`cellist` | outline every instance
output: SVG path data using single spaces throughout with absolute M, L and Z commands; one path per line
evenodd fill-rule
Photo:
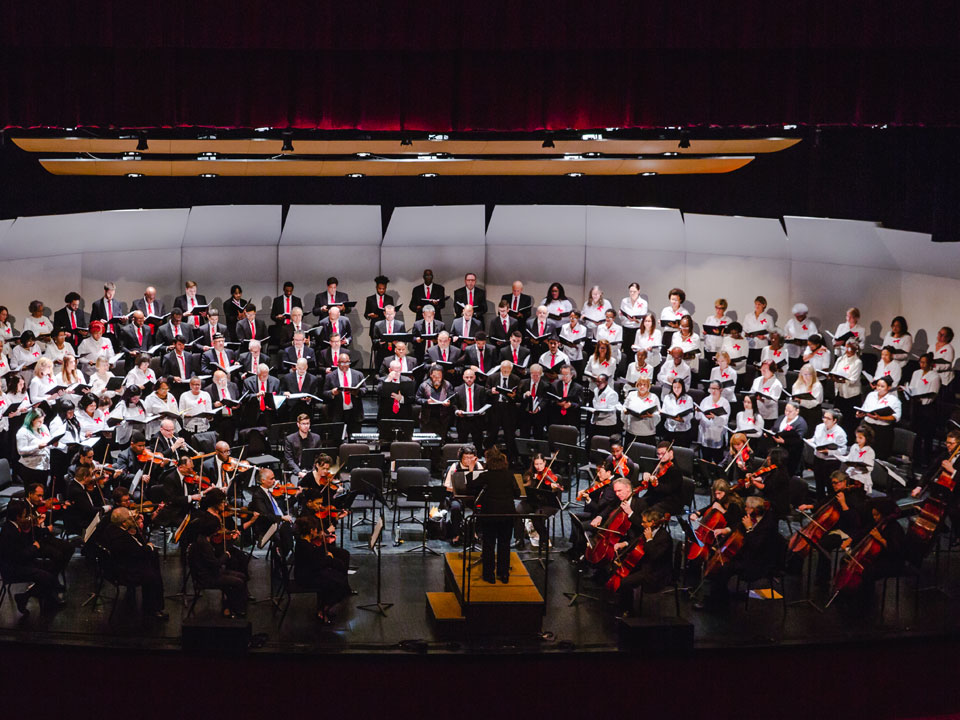
M 638 521 L 643 510 L 641 501 L 636 496 L 629 480 L 622 478 L 617 478 L 612 481 L 615 498 L 615 502 L 608 505 L 601 514 L 597 516 L 590 522 L 590 526 L 595 529 L 594 538 L 597 543 L 607 539 L 612 546 L 625 540 L 632 542 L 638 539 L 643 529 L 639 522 L 633 522 L 635 517 Z M 605 530 L 618 514 L 624 514 L 630 523 L 629 528 L 625 535 L 614 538 L 606 537 Z
M 577 496 L 578 500 L 587 499 L 581 511 L 569 511 L 584 524 L 588 524 L 605 513 L 620 502 L 616 494 L 612 483 L 614 479 L 613 464 L 609 458 L 599 464 L 596 469 L 594 483 L 579 492 Z M 570 538 L 571 546 L 566 552 L 569 559 L 577 561 L 583 556 L 586 544 L 586 539 L 581 530 L 581 524 L 571 521 L 571 533 Z
M 868 503 L 873 527 L 865 533 L 861 541 L 851 547 L 847 558 L 841 560 L 840 567 L 834 578 L 834 585 L 837 591 L 848 590 L 859 590 L 859 602 L 864 605 L 868 604 L 873 597 L 874 583 L 885 577 L 893 577 L 899 574 L 903 565 L 904 557 L 904 531 L 897 520 L 898 510 L 896 503 L 888 498 L 878 498 Z M 862 558 L 860 551 L 865 548 L 865 543 L 879 543 L 879 551 Z M 845 575 L 860 575 L 859 583 L 846 581 L 840 579 Z M 861 556 L 861 561 L 857 563 L 852 559 Z
M 711 494 L 714 500 L 712 504 L 702 512 L 695 511 L 689 514 L 689 523 L 699 521 L 703 524 L 696 529 L 691 529 L 689 534 L 695 537 L 690 539 L 700 547 L 701 543 L 705 544 L 707 553 L 714 544 L 730 534 L 739 525 L 744 513 L 744 504 L 742 498 L 731 490 L 730 485 L 726 480 L 719 478 L 712 483 Z M 719 513 L 724 517 L 708 524 L 712 527 L 707 528 L 707 521 L 710 513 Z M 698 552 L 696 555 L 706 560 L 707 554 Z
M 952 489 L 936 481 L 943 473 L 956 479 L 956 467 L 960 462 L 955 456 L 960 445 L 960 430 L 949 430 L 946 436 L 943 449 L 933 459 L 931 464 L 918 481 L 918 485 L 911 490 L 911 496 L 917 498 L 925 489 L 947 503 L 947 512 L 951 519 L 951 524 L 956 528 L 960 528 L 960 508 L 958 508 L 958 495 Z
M 665 515 L 657 509 L 648 509 L 641 513 L 640 532 L 638 538 L 632 541 L 626 539 L 614 545 L 620 557 L 625 557 L 636 544 L 643 543 L 643 555 L 630 573 L 621 580 L 617 593 L 622 617 L 630 617 L 634 615 L 634 590 L 641 586 L 645 592 L 658 592 L 671 582 L 673 570 L 673 542 L 669 532 L 665 525 Z

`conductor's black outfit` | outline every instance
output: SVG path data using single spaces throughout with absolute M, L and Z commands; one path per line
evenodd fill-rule
M 520 494 L 514 475 L 506 468 L 484 471 L 471 486 L 478 494 L 475 506 L 477 514 L 481 516 L 482 548 L 482 575 L 485 582 L 495 583 L 495 575 L 504 583 L 508 582 L 510 565 L 510 542 L 513 529 L 513 519 L 509 516 L 515 513 L 514 499 Z M 484 515 L 503 515 L 508 517 L 498 517 L 484 518 Z

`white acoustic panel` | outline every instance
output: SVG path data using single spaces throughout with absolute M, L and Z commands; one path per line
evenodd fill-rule
M 790 269 L 789 259 L 753 258 L 747 260 L 741 257 L 694 253 L 686 253 L 686 291 L 690 307 L 698 324 L 714 312 L 714 302 L 720 298 L 727 300 L 730 315 L 740 321 L 754 309 L 754 300 L 757 295 L 762 295 L 767 299 L 769 307 L 782 317 L 788 312 Z
M 292 205 L 289 210 L 280 239 L 280 245 L 337 246 L 366 245 L 381 245 L 382 238 L 381 207 L 374 205 Z
M 643 250 L 649 249 L 672 252 L 683 252 L 685 248 L 683 221 L 680 210 L 663 208 L 619 207 L 589 206 L 586 209 L 586 246 L 591 247 L 601 247 Z
M 389 291 L 399 295 L 399 302 L 404 303 L 403 319 L 409 324 L 414 316 L 407 312 L 414 286 L 421 284 L 423 271 L 428 268 L 433 271 L 435 282 L 444 286 L 445 293 L 450 296 L 440 316 L 447 322 L 454 317 L 452 296 L 455 290 L 463 285 L 465 271 L 473 271 L 478 275 L 478 286 L 484 287 L 485 248 L 481 237 L 480 243 L 446 245 L 442 246 L 387 246 L 386 241 L 380 252 L 380 266 L 382 274 L 390 278 Z
M 960 243 L 933 243 L 930 234 L 912 232 L 882 228 L 877 228 L 876 231 L 881 242 L 892 256 L 900 269 L 907 272 L 956 278 L 960 278 Z
M 728 216 L 693 214 L 684 214 L 684 228 L 687 251 L 694 253 L 733 256 L 741 256 L 749 258 L 773 258 L 786 259 L 791 257 L 786 234 L 780 221 L 776 219 L 735 216 Z
M 901 273 L 902 299 L 902 315 L 907 319 L 909 328 L 914 338 L 914 352 L 922 352 L 933 348 L 939 328 L 946 326 L 951 327 L 955 333 L 960 333 L 960 323 L 957 316 L 957 308 L 960 308 L 960 284 L 954 280 L 930 275 L 914 273 Z M 960 341 L 956 337 L 953 342 L 955 350 L 960 350 Z M 884 328 L 888 325 L 890 318 L 886 318 Z
M 498 205 L 494 209 L 487 231 L 487 246 L 512 246 L 525 245 L 558 247 L 584 245 L 586 236 L 586 206 L 543 206 L 539 205 L 523 206 Z
M 394 209 L 383 240 L 383 246 L 419 247 L 424 246 L 476 246 L 482 248 L 485 241 L 485 209 L 483 205 L 456 206 L 398 207 Z
M 43 257 L 68 252 L 79 252 L 90 243 L 95 243 L 98 235 L 101 213 L 87 213 L 26 217 L 19 218 L 8 231 L 5 238 L 4 255 L 9 259 Z
M 7 240 L 6 238 L 7 234 L 15 222 L 15 219 L 7 219 L 5 220 L 0 220 L 0 251 L 5 253 Z
M 651 310 L 659 317 L 660 312 L 668 303 L 668 291 L 674 287 L 680 287 L 686 290 L 686 279 L 685 254 L 680 252 L 593 247 L 587 249 L 585 264 L 585 288 L 589 289 L 594 284 L 598 285 L 615 309 L 619 308 L 621 299 L 627 296 L 629 283 L 635 282 L 639 283 L 641 296 L 646 299 Z
M 55 256 L 10 260 L 4 262 L 1 304 L 7 307 L 17 329 L 22 329 L 23 319 L 28 316 L 28 305 L 33 300 L 41 300 L 48 308 L 46 314 L 50 315 L 62 306 L 64 297 L 71 290 L 81 291 L 81 256 L 77 254 L 63 254 Z M 91 303 L 94 298 L 87 298 L 87 310 Z
M 791 254 L 794 260 L 891 269 L 899 268 L 893 257 L 876 233 L 877 223 L 861 221 L 784 216 Z
M 228 205 L 226 206 L 195 206 L 190 210 L 183 242 L 183 247 L 231 247 L 276 245 L 279 241 L 281 229 L 282 208 L 278 205 Z
M 181 252 L 181 282 L 177 282 L 175 297 L 183 293 L 183 281 L 192 280 L 198 283 L 198 292 L 204 294 L 209 302 L 222 309 L 222 302 L 230 297 L 230 285 L 235 284 L 242 286 L 244 298 L 254 303 L 258 309 L 268 312 L 273 298 L 279 294 L 277 271 L 277 246 L 270 245 L 244 247 L 233 250 L 221 247 L 184 247 Z M 161 293 L 165 295 L 170 292 L 165 289 Z
M 133 300 L 142 296 L 145 287 L 152 285 L 156 287 L 158 295 L 168 308 L 172 307 L 172 301 L 180 292 L 180 249 L 172 251 L 159 249 L 138 249 L 109 252 L 83 252 L 81 261 L 82 283 L 79 291 L 89 306 L 102 296 L 104 282 L 113 281 L 116 285 L 116 299 L 120 301 L 124 312 L 129 312 Z

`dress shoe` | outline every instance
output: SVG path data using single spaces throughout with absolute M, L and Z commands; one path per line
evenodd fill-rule
M 359 593 L 357 590 L 351 589 L 350 591 L 350 595 L 352 596 L 356 596 L 360 594 Z
M 14 596 L 15 605 L 21 614 L 26 615 L 31 611 L 26 607 L 30 597 L 28 593 L 19 593 Z
M 493 576 L 486 577 L 488 576 L 483 576 L 483 581 L 489 584 L 495 584 L 496 580 Z
M 499 576 L 499 578 L 498 578 L 502 583 L 507 584 L 509 583 L 509 576 Z

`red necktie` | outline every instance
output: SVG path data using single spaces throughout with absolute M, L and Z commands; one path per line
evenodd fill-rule
M 298 390 L 302 392 L 302 390 L 303 376 L 298 374 L 297 379 L 298 377 Z
M 108 321 L 111 320 L 113 316 L 112 311 L 112 301 L 105 299 L 105 303 L 107 312 L 107 317 Z
M 298 348 L 297 351 L 297 357 L 298 359 L 302 359 L 302 348 Z
M 471 289 L 468 294 L 468 303 L 469 305 L 473 306 L 473 292 Z
M 331 294 L 329 304 L 331 305 L 335 304 L 335 299 L 334 295 Z
M 333 358 L 333 365 L 334 367 L 338 367 L 338 353 L 334 351 Z
M 351 404 L 351 393 L 344 390 L 343 395 L 343 399 L 344 405 Z M 344 371 L 342 383 L 342 387 L 349 387 L 349 381 L 348 376 L 346 371 Z
M 552 368 L 553 368 L 555 363 L 556 355 L 552 354 L 551 353 L 550 366 Z
M 447 362 L 447 354 L 446 350 L 443 350 L 442 353 L 442 360 L 443 362 Z
M 266 411 L 265 400 L 265 383 L 261 380 L 260 387 L 260 392 L 262 393 L 260 399 L 260 411 Z
M 193 323 L 195 327 L 199 327 L 200 324 L 199 319 L 199 315 L 194 314 L 193 317 Z M 196 306 L 197 302 L 195 297 L 190 297 L 190 304 L 191 310 Z
M 531 399 L 535 399 L 536 397 L 537 383 L 533 383 L 531 380 Z
M 393 402 L 392 411 L 395 414 L 399 414 L 400 404 L 398 399 L 394 398 Z
M 222 351 L 219 354 L 219 360 L 221 367 L 225 369 L 228 367 Z
M 430 286 L 425 286 L 425 295 L 426 299 L 430 299 Z
M 512 303 L 512 307 L 511 309 L 516 312 L 518 309 L 518 296 L 514 294 Z
M 70 314 L 71 316 L 71 329 L 75 329 L 77 328 L 75 315 L 74 311 L 71 310 Z
M 152 302 L 147 302 L 146 306 L 147 308 L 147 315 L 152 317 L 153 313 L 153 309 Z
M 394 322 L 390 321 L 387 324 L 387 334 L 390 335 L 393 333 L 393 323 Z
M 227 398 L 229 394 L 227 389 L 228 388 L 224 387 L 219 389 L 221 398 L 221 400 Z M 232 415 L 232 410 L 229 406 L 225 406 L 225 411 L 224 411 L 226 415 Z
M 181 335 L 180 326 L 178 325 L 174 327 L 174 337 L 178 337 Z
M 384 296 L 382 295 L 378 295 L 378 307 L 383 310 L 384 304 Z
M 142 330 L 139 326 L 137 328 L 138 345 L 142 347 L 143 343 Z
M 467 389 L 467 408 L 468 412 L 473 412 L 473 405 L 472 386 Z
M 513 362 L 515 365 L 518 364 L 518 354 L 516 349 L 513 349 Z
M 288 295 L 285 300 L 285 310 L 286 314 L 290 314 L 291 310 L 290 306 L 291 300 Z M 291 321 L 288 317 L 285 321 L 286 324 L 290 324 Z
M 544 334 L 544 323 L 541 321 L 539 325 L 540 329 L 539 331 L 539 335 L 542 337 Z
M 428 335 L 432 334 L 432 322 L 428 322 L 426 328 L 426 334 Z M 432 340 L 427 340 L 427 349 L 428 349 L 432 346 L 433 342 Z
M 502 320 L 502 321 L 503 328 L 504 332 L 505 337 L 508 331 L 508 324 L 506 319 L 505 316 Z
M 562 393 L 562 398 L 566 400 L 568 393 L 568 385 L 564 383 Z M 561 408 L 561 415 L 565 416 L 567 413 L 567 408 Z

